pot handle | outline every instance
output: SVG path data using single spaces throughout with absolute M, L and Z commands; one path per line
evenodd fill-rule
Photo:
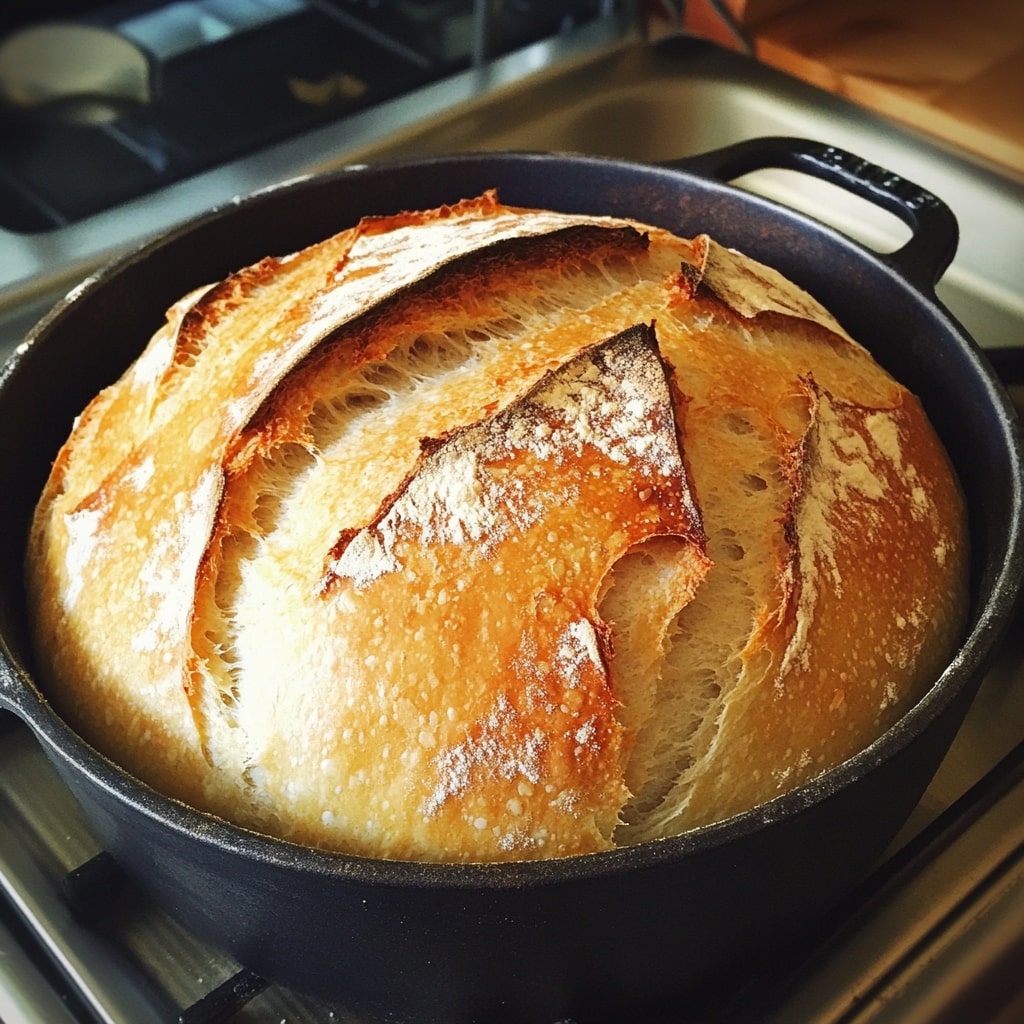
M 836 146 L 797 137 L 766 137 L 748 140 L 701 154 L 667 162 L 663 165 L 727 182 L 753 171 L 776 168 L 798 171 L 836 185 L 894 214 L 913 231 L 910 240 L 893 253 L 876 253 L 879 258 L 920 289 L 931 291 L 952 260 L 959 242 L 959 230 L 956 217 L 947 205 L 933 194 L 896 174 Z

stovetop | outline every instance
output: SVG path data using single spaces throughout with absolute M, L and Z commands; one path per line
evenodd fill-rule
M 400 0 L 372 3 L 337 0 L 182 0 L 172 3 L 125 0 L 96 6 L 70 24 L 36 23 L 0 40 L 0 229 L 30 234 L 63 227 L 315 128 L 330 125 L 469 67 L 479 46 L 473 42 L 471 5 L 441 0 Z M 543 5 L 505 3 L 492 6 L 486 52 L 493 58 L 597 17 L 600 9 L 597 0 L 554 0 Z

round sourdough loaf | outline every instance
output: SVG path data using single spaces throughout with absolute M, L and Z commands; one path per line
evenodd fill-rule
M 920 406 L 818 303 L 773 271 L 702 236 L 688 241 L 634 222 L 505 207 L 489 194 L 433 211 L 370 219 L 291 256 L 269 258 L 181 299 L 133 366 L 84 410 L 57 459 L 35 515 L 26 563 L 30 610 L 44 690 L 72 726 L 109 757 L 162 792 L 239 824 L 286 839 L 373 857 L 475 861 L 567 856 L 669 835 L 743 811 L 801 784 L 863 749 L 916 701 L 949 660 L 965 619 L 968 552 L 962 498 L 947 458 Z

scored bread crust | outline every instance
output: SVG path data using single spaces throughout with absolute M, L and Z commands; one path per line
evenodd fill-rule
M 35 515 L 25 566 L 43 689 L 86 739 L 157 789 L 238 823 L 296 841 L 373 856 L 438 860 L 489 860 L 561 856 L 674 834 L 759 804 L 859 752 L 916 701 L 949 660 L 966 614 L 967 527 L 956 478 L 921 408 L 820 305 L 773 270 L 702 237 L 687 241 L 641 223 L 504 207 L 491 192 L 448 208 L 369 219 L 295 255 L 268 258 L 180 301 L 137 362 L 83 412 L 58 458 Z

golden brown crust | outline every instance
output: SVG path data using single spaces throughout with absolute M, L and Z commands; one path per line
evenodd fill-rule
M 136 364 L 84 412 L 58 459 L 36 514 L 27 562 L 30 605 L 46 692 L 88 739 L 159 789 L 252 827 L 297 840 L 371 855 L 466 860 L 567 855 L 677 832 L 764 801 L 859 751 L 919 697 L 947 660 L 964 617 L 967 546 L 962 500 L 947 460 L 919 405 L 812 299 L 774 272 L 702 236 L 690 242 L 644 224 L 505 208 L 491 193 L 445 208 L 371 219 L 290 257 L 270 257 L 180 301 Z
M 793 491 L 782 525 L 788 553 L 778 576 L 778 606 L 768 608 L 745 656 L 770 662 L 758 686 L 739 690 L 719 722 L 717 772 L 700 774 L 691 792 L 687 812 L 693 825 L 711 821 L 799 785 L 863 749 L 898 719 L 941 672 L 948 658 L 948 637 L 957 634 L 966 615 L 966 580 L 961 572 L 950 581 L 949 560 L 961 559 L 967 546 L 966 525 L 959 513 L 960 496 L 943 451 L 930 432 L 918 401 L 904 392 L 895 407 L 882 409 L 840 402 L 808 381 L 810 421 L 785 468 Z M 756 762 L 757 775 L 743 770 Z
M 669 392 L 651 330 L 638 328 L 576 355 L 495 416 L 427 445 L 416 467 L 365 528 L 331 548 L 321 594 L 344 622 L 351 645 L 374 662 L 358 688 L 363 698 L 346 720 L 356 731 L 377 729 L 371 744 L 424 752 L 415 765 L 391 764 L 377 785 L 398 788 L 407 798 L 376 811 L 375 823 L 387 822 L 398 838 L 385 841 L 353 823 L 344 835 L 346 847 L 389 855 L 487 859 L 586 852 L 608 846 L 625 795 L 620 749 L 624 740 L 607 667 L 613 656 L 608 628 L 597 611 L 598 596 L 611 566 L 631 548 L 653 536 L 672 537 L 689 549 L 693 592 L 707 569 L 700 523 L 686 480 Z M 407 706 L 400 714 L 394 700 L 374 698 L 381 690 L 403 694 Z M 348 760 L 359 738 L 332 756 Z M 428 692 L 409 684 L 410 678 L 430 679 Z M 429 646 L 409 643 L 416 635 L 436 638 Z M 457 715 L 437 715 L 437 708 L 456 708 Z M 347 667 L 351 683 L 361 666 Z

